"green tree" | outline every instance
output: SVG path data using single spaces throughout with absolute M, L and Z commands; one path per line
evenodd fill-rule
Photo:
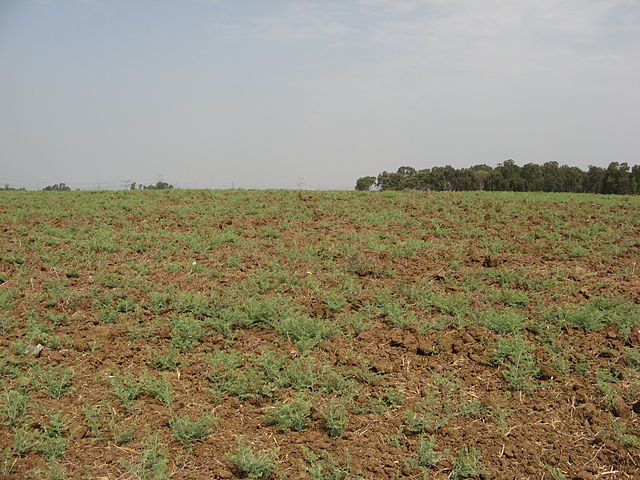
M 359 191 L 366 191 L 370 190 L 375 183 L 376 181 L 376 177 L 370 176 L 360 177 L 356 182 L 356 186 L 355 189 Z
M 60 184 L 56 184 L 45 187 L 43 190 L 48 191 L 69 191 L 72 189 L 64 183 L 58 183 Z

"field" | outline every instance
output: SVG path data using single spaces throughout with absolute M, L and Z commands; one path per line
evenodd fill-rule
M 569 194 L 239 191 L 183 191 L 127 192 L 0 192 L 0 478 L 127 480 L 267 478 L 275 479 L 618 479 L 640 477 L 640 197 Z

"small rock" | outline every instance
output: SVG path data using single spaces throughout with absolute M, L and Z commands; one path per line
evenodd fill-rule
M 516 456 L 511 447 L 507 446 L 504 451 L 504 453 L 505 457 L 511 459 L 516 457 Z
M 603 432 L 601 431 L 599 431 L 595 436 L 592 441 L 593 444 L 603 444 L 605 440 L 605 436 Z
M 497 267 L 499 262 L 495 259 L 492 259 L 490 255 L 488 255 L 484 257 L 483 263 L 483 267 L 488 268 L 493 268 Z
M 597 413 L 597 409 L 593 403 L 585 403 L 584 406 L 584 415 L 588 418 L 590 419 L 594 417 Z
M 30 346 L 25 349 L 25 355 L 36 357 L 38 357 L 44 348 L 44 346 L 40 344 L 35 345 L 37 346 Z
M 233 473 L 227 470 L 222 469 L 224 470 L 218 470 L 217 474 L 220 479 L 229 479 L 234 477 Z
M 474 343 L 475 341 L 474 337 L 468 333 L 464 333 L 462 336 L 462 339 L 464 343 Z
M 469 355 L 469 359 L 477 363 L 482 364 L 483 362 L 483 357 L 480 355 L 476 353 L 472 353 Z
M 630 415 L 631 409 L 621 397 L 616 397 L 613 402 L 612 409 L 615 416 L 620 417 L 626 417 Z
M 556 371 L 551 366 L 545 365 L 543 365 L 539 368 L 538 379 L 543 380 L 549 380 L 557 377 L 558 375 Z
M 472 326 L 472 327 L 467 328 L 467 333 L 473 337 L 476 341 L 479 341 L 484 338 L 487 337 L 489 331 L 483 327 L 476 326 Z
M 89 431 L 89 429 L 85 426 L 80 426 L 73 431 L 72 436 L 73 440 L 78 440 L 90 436 Z
M 456 354 L 462 352 L 464 349 L 464 343 L 459 339 L 455 339 L 451 345 L 451 349 L 452 353 Z

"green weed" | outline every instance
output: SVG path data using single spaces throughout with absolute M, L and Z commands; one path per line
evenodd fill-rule
M 15 455 L 24 456 L 36 448 L 40 440 L 40 432 L 32 430 L 30 425 L 24 424 L 13 430 L 14 440 L 9 449 L 10 453 Z
M 344 463 L 341 462 L 324 451 L 322 457 L 313 453 L 311 450 L 303 446 L 304 461 L 300 461 L 304 470 L 309 476 L 310 480 L 355 480 L 362 479 L 365 477 L 359 472 L 353 473 L 348 455 Z
M 124 404 L 128 406 L 142 394 L 144 390 L 144 384 L 133 376 L 130 372 L 123 374 L 115 374 L 110 380 L 113 390 L 114 395 Z
M 185 352 L 191 348 L 193 344 L 200 341 L 206 334 L 206 328 L 202 321 L 190 316 L 180 316 L 172 318 L 171 322 L 172 326 L 171 335 L 171 342 L 180 352 Z
M 243 476 L 258 480 L 266 480 L 270 478 L 275 467 L 278 453 L 278 450 L 266 450 L 255 451 L 245 439 L 241 437 L 236 440 L 237 446 L 237 450 L 235 454 L 229 455 L 229 459 L 242 474 Z
M 519 336 L 507 338 L 499 339 L 496 345 L 494 354 L 491 360 L 492 364 L 505 367 L 502 371 L 503 376 L 513 390 L 528 391 L 532 388 L 532 380 L 537 374 L 539 370 L 536 365 L 531 344 Z
M 70 392 L 74 375 L 73 371 L 69 368 L 59 368 L 53 367 L 48 370 L 37 370 L 35 373 L 35 380 L 37 385 L 50 397 L 55 399 L 59 399 L 66 395 Z
M 88 428 L 92 438 L 95 440 L 102 440 L 102 433 L 101 420 L 102 414 L 100 405 L 95 405 L 90 407 L 86 405 L 83 409 L 83 414 L 85 418 L 85 422 Z
M 283 318 L 275 324 L 275 329 L 281 334 L 292 340 L 298 347 L 304 350 L 311 349 L 328 339 L 338 332 L 338 327 L 335 325 L 323 320 L 302 315 L 290 315 Z
M 109 420 L 109 426 L 112 438 L 116 445 L 120 446 L 129 443 L 135 439 L 135 426 L 133 423 L 129 423 L 123 418 L 118 418 L 114 416 Z
M 153 368 L 163 371 L 175 371 L 178 366 L 177 351 L 172 349 L 164 353 L 149 347 L 147 350 L 147 358 L 146 363 Z
M 526 321 L 522 316 L 511 310 L 507 310 L 500 312 L 492 310 L 483 311 L 477 315 L 477 321 L 482 325 L 490 329 L 499 334 L 513 334 L 521 332 L 526 327 Z
M 188 415 L 181 417 L 173 417 L 169 424 L 174 436 L 182 445 L 185 449 L 191 449 L 194 441 L 202 440 L 205 437 L 211 433 L 211 426 L 217 420 L 213 417 L 204 416 L 197 420 L 191 420 L 189 416 Z
M 304 431 L 310 419 L 310 405 L 309 400 L 299 397 L 290 401 L 279 404 L 270 408 L 270 414 L 265 417 L 265 419 L 269 425 L 277 425 L 281 431 L 293 430 L 299 432 Z
M 164 480 L 169 478 L 168 465 L 168 452 L 166 446 L 160 442 L 157 434 L 146 437 L 143 444 L 144 448 L 141 452 L 136 463 L 132 463 L 126 460 L 120 462 L 129 472 L 131 478 L 142 480 Z
M 453 461 L 450 477 L 455 480 L 468 478 L 475 475 L 481 475 L 489 473 L 485 470 L 484 470 L 480 462 L 481 458 L 479 451 L 473 447 L 464 447 L 456 451 Z
M 23 420 L 28 408 L 28 395 L 17 390 L 10 390 L 5 387 L 2 397 L 2 415 L 6 418 L 5 425 L 16 426 Z
M 327 402 L 323 412 L 324 423 L 325 421 L 325 427 L 331 437 L 338 437 L 343 434 L 348 421 L 346 403 L 335 399 Z
M 49 415 L 49 421 L 43 427 L 43 433 L 39 445 L 39 450 L 46 460 L 52 461 L 64 456 L 68 443 L 67 439 L 64 435 L 68 428 L 67 426 L 68 418 L 60 413 Z
M 442 459 L 443 455 L 435 450 L 436 441 L 434 436 L 421 436 L 419 439 L 418 448 L 416 461 L 418 466 L 430 468 L 436 466 Z

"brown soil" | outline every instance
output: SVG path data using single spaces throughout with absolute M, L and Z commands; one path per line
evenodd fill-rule
M 257 449 L 279 449 L 274 478 L 306 478 L 303 446 L 321 456 L 328 453 L 368 479 L 424 478 L 414 459 L 422 436 L 433 435 L 442 460 L 426 470 L 433 480 L 451 477 L 455 453 L 465 446 L 479 450 L 483 472 L 468 478 L 501 479 L 607 479 L 640 478 L 640 376 L 625 352 L 640 347 L 640 318 L 628 332 L 605 319 L 601 328 L 589 331 L 567 324 L 545 336 L 542 314 L 555 307 L 580 306 L 606 297 L 637 306 L 640 301 L 640 204 L 636 199 L 557 195 L 520 197 L 507 194 L 419 194 L 375 195 L 279 192 L 179 192 L 123 195 L 105 192 L 98 194 L 0 196 L 0 270 L 3 280 L 0 290 L 15 292 L 14 304 L 0 315 L 17 320 L 19 324 L 0 336 L 0 351 L 5 352 L 2 383 L 6 389 L 18 389 L 38 368 L 69 367 L 75 372 L 71 392 L 56 400 L 38 388 L 29 387 L 29 429 L 43 433 L 51 412 L 68 415 L 67 450 L 58 461 L 68 479 L 137 479 L 122 462 L 139 463 L 146 436 L 154 431 L 168 450 L 168 473 L 171 479 L 230 479 L 242 476 L 230 458 L 241 435 Z M 422 284 L 449 300 L 464 299 L 469 309 L 458 317 L 405 300 L 416 317 L 416 324 L 401 330 L 385 313 L 370 314 L 371 327 L 358 333 L 350 326 L 310 351 L 310 357 L 353 380 L 359 392 L 349 407 L 349 423 L 343 436 L 329 437 L 322 415 L 323 403 L 314 404 L 305 431 L 284 431 L 264 421 L 268 407 L 296 396 L 293 388 L 276 388 L 271 396 L 242 400 L 230 394 L 213 395 L 209 378 L 221 373 L 203 358 L 212 352 L 234 350 L 255 357 L 267 346 L 279 356 L 294 360 L 306 354 L 297 344 L 268 326 L 236 327 L 232 342 L 212 326 L 203 338 L 179 358 L 190 363 L 166 374 L 177 400 L 170 407 L 145 392 L 128 409 L 115 397 L 109 379 L 117 372 L 162 374 L 148 366 L 149 348 L 167 352 L 171 346 L 171 309 L 152 311 L 148 289 L 223 295 L 275 270 L 287 274 L 286 282 L 276 279 L 258 294 L 262 297 L 290 296 L 306 316 L 333 322 L 372 303 L 383 288 L 397 295 Z M 499 334 L 473 321 L 474 312 L 506 306 L 488 297 L 506 289 L 497 275 L 511 272 L 520 275 L 509 283 L 510 292 L 528 294 L 530 301 L 511 307 L 530 322 L 520 335 L 533 345 L 537 372 L 530 389 L 513 390 L 502 374 L 508 366 L 490 363 Z M 212 432 L 188 452 L 171 434 L 171 415 L 216 416 Z M 27 341 L 30 310 L 64 342 L 58 350 L 47 345 L 37 358 L 14 356 L 16 341 Z M 25 455 L 6 455 L 0 479 L 34 478 L 34 471 L 48 467 L 37 447 Z M 116 323 L 101 322 L 95 299 L 109 293 L 120 294 L 136 306 L 133 312 L 120 312 Z M 407 410 L 418 411 L 426 398 L 439 407 L 422 434 L 407 430 Z M 336 311 L 326 304 L 323 291 L 339 287 L 347 276 L 355 286 L 353 297 Z M 109 417 L 135 427 L 135 440 L 118 446 L 107 427 Z M 240 241 L 221 243 L 209 250 L 190 245 L 189 234 L 204 242 L 231 230 Z M 94 438 L 85 422 L 84 408 L 99 405 L 102 437 Z M 115 251 L 83 246 L 98 230 L 108 228 Z M 611 398 L 605 397 L 597 377 L 599 370 L 614 373 Z M 15 439 L 13 426 L 0 425 L 0 448 L 6 452 Z M 391 247 L 411 240 L 425 242 L 410 254 L 396 256 Z M 403 392 L 402 403 L 381 405 L 390 388 Z M 67 325 L 52 326 L 47 314 L 67 315 Z M 65 285 L 67 297 L 54 298 L 50 285 Z M 318 402 L 337 395 L 307 391 Z M 10 375 L 6 362 L 16 361 L 19 375 Z M 572 243 L 580 232 L 584 254 Z M 467 414 L 461 411 L 466 404 L 478 406 Z M 138 325 L 140 336 L 132 335 L 132 325 Z M 195 319 L 216 320 L 196 313 Z M 182 266 L 168 272 L 166 264 Z M 469 286 L 476 279 L 480 289 Z

